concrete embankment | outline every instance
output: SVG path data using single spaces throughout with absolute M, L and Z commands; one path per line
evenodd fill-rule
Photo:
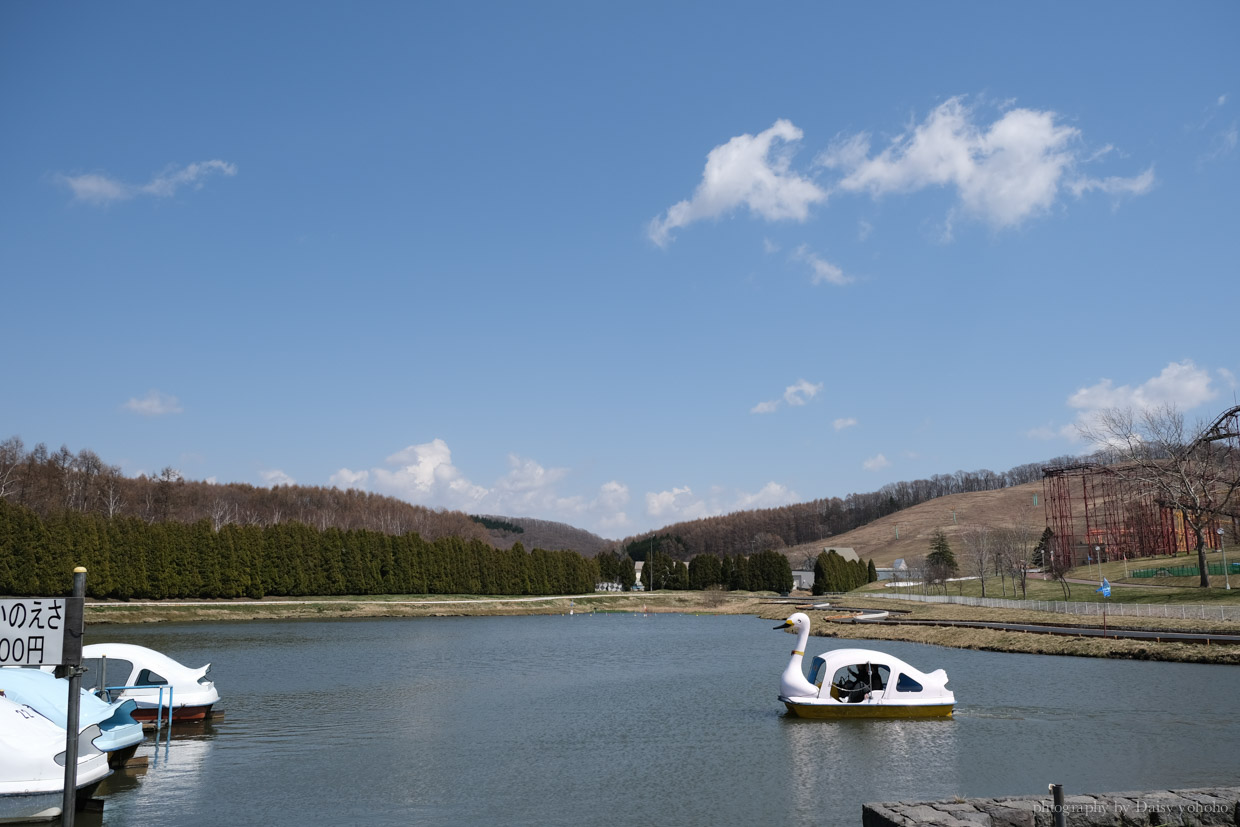
M 1197 789 L 1076 795 L 1065 796 L 1063 806 L 1064 823 L 1069 827 L 1204 827 L 1218 825 L 1240 826 L 1240 786 Z M 953 799 L 940 801 L 876 803 L 863 805 L 862 827 L 1038 827 L 1055 827 L 1055 808 L 1049 793 L 1045 795 L 986 799 Z

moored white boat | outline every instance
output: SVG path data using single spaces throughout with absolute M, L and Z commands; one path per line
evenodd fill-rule
M 96 747 L 108 754 L 109 764 L 114 767 L 120 766 L 133 756 L 145 737 L 140 723 L 131 716 L 137 705 L 133 700 L 108 703 L 83 688 L 79 703 L 79 731 L 96 724 L 100 732 L 93 742 Z M 69 681 L 41 670 L 16 667 L 2 667 L 0 671 L 0 692 L 15 702 L 28 705 L 61 728 L 67 726 Z
M 60 815 L 64 796 L 66 731 L 41 715 L 31 707 L 0 695 L 0 823 L 53 819 Z M 91 725 L 81 732 L 78 743 L 77 800 L 89 797 L 100 782 L 110 774 L 106 754 L 91 743 L 100 735 L 98 725 Z
M 170 714 L 173 722 L 200 721 L 210 716 L 213 708 L 220 698 L 213 682 L 206 677 L 210 664 L 196 669 L 187 667 L 158 651 L 132 644 L 105 643 L 83 646 L 83 664 L 88 670 L 83 679 L 83 686 L 97 691 L 104 690 L 112 700 L 133 700 L 138 705 L 132 716 L 138 721 L 152 721 L 161 716 L 167 721 Z M 106 687 L 126 687 L 112 691 Z
M 793 715 L 808 718 L 899 718 L 951 717 L 954 707 L 954 693 L 946 689 L 947 674 L 941 669 L 928 673 L 916 669 L 902 660 L 883 652 L 865 649 L 836 649 L 814 656 L 808 680 L 803 671 L 803 660 L 810 629 L 810 620 L 804 613 L 795 613 L 777 628 L 797 634 L 797 643 L 781 678 L 781 692 L 779 699 Z

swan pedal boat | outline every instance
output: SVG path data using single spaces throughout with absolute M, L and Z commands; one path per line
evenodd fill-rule
M 918 718 L 951 717 L 954 709 L 954 693 L 946 689 L 947 675 L 942 668 L 926 674 L 900 659 L 879 651 L 864 649 L 839 649 L 827 651 L 813 658 L 809 680 L 803 673 L 803 661 L 810 630 L 810 620 L 804 613 L 795 613 L 775 629 L 797 634 L 797 643 L 781 678 L 780 700 L 794 716 L 818 719 L 866 718 Z
M 83 730 L 92 725 L 97 725 L 101 733 L 92 741 L 97 748 L 108 753 L 108 764 L 114 768 L 122 766 L 135 754 L 145 737 L 141 724 L 131 716 L 137 704 L 131 700 L 108 703 L 82 688 L 79 703 L 79 729 Z M 63 729 L 67 726 L 69 680 L 38 669 L 11 666 L 0 668 L 0 693 L 17 703 L 27 705 Z
M 25 822 L 37 820 L 50 820 L 61 815 L 64 793 L 66 749 L 66 731 L 30 707 L 0 694 L 0 823 Z M 76 801 L 80 804 L 91 796 L 100 783 L 112 772 L 108 765 L 107 754 L 92 743 L 100 736 L 99 725 L 90 725 L 79 733 Z
M 83 686 L 114 700 L 134 700 L 137 708 L 131 714 L 136 721 L 155 721 L 158 717 L 178 723 L 203 720 L 211 716 L 212 708 L 221 699 L 213 682 L 206 677 L 211 664 L 196 669 L 190 668 L 155 650 L 132 644 L 106 643 L 83 646 L 83 664 L 88 670 L 83 679 Z M 112 692 L 105 687 L 128 687 Z

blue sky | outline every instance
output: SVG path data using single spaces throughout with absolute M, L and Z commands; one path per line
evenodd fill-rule
M 130 475 L 175 466 L 189 479 L 359 487 L 435 507 L 564 521 L 615 539 L 684 519 L 877 489 L 888 482 L 985 467 L 995 471 L 1085 449 L 1073 427 L 1100 407 L 1175 403 L 1192 418 L 1209 418 L 1234 403 L 1239 365 L 1233 321 L 1239 295 L 1240 7 L 1233 3 L 1154 4 L 496 3 L 9 3 L 0 8 L 0 264 L 7 377 L 0 398 L 0 436 L 92 450 Z

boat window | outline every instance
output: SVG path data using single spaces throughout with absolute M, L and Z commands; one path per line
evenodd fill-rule
M 143 669 L 139 674 L 136 680 L 136 685 L 142 686 L 153 685 L 161 685 L 169 683 L 166 679 L 149 669 Z
M 862 663 L 839 668 L 833 677 L 832 684 L 835 691 L 831 695 L 849 703 L 859 702 L 872 692 L 881 692 L 888 683 L 890 671 L 887 666 Z
M 898 692 L 919 692 L 923 691 L 922 685 L 918 682 L 905 674 L 901 673 L 898 679 L 896 688 Z
M 100 665 L 102 659 L 96 658 L 84 658 L 81 664 L 85 671 L 81 678 L 81 687 L 85 690 L 93 690 L 99 686 L 101 674 Z
M 820 659 L 813 660 L 809 681 L 821 689 L 823 681 L 825 677 L 825 670 L 823 669 L 825 662 Z
M 89 690 L 93 690 L 102 686 L 123 686 L 129 684 L 129 678 L 133 670 L 133 663 L 127 660 L 116 658 L 84 658 L 82 664 L 87 670 L 82 679 L 82 688 Z

